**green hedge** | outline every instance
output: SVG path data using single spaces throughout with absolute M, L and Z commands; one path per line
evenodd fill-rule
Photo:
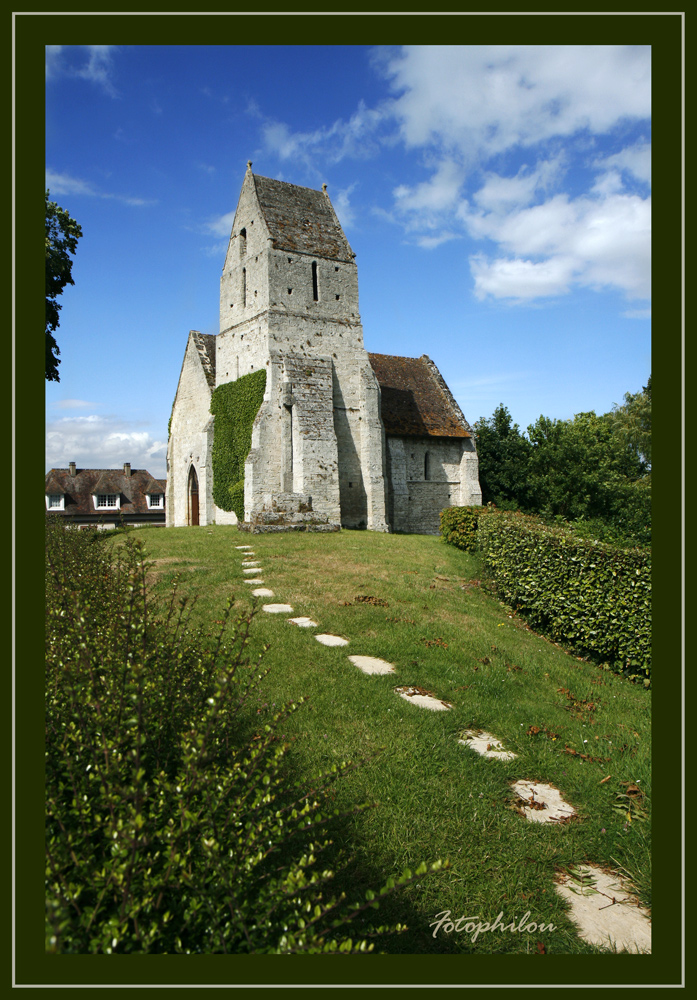
M 444 541 L 457 547 L 464 551 L 471 552 L 475 551 L 476 545 L 476 534 L 479 517 L 492 508 L 485 506 L 468 506 L 466 507 L 450 507 L 443 510 L 440 516 L 440 533 Z
M 651 671 L 651 554 L 647 549 L 625 549 L 576 537 L 569 530 L 542 525 L 536 518 L 515 512 L 497 511 L 478 521 L 477 548 L 492 575 L 501 597 L 523 615 L 534 628 L 578 652 L 606 661 L 615 670 L 648 685 Z
M 212 393 L 210 411 L 215 417 L 214 439 L 212 453 L 213 487 L 213 500 L 220 509 L 234 512 L 240 521 L 244 520 L 244 464 L 251 447 L 252 425 L 263 400 L 266 383 L 266 370 L 262 369 L 243 376 L 235 381 L 218 386 Z

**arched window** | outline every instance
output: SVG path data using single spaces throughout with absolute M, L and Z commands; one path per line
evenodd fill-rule
M 247 233 L 245 228 L 241 228 L 239 236 L 239 248 L 240 256 L 242 257 L 246 255 L 247 245 Z
M 198 479 L 194 466 L 191 465 L 188 480 L 188 522 L 190 526 L 199 526 L 199 502 Z
M 430 477 L 430 455 L 428 451 L 424 455 L 424 479 L 429 481 Z

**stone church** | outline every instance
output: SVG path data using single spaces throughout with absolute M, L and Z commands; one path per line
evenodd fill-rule
M 253 174 L 249 162 L 234 219 L 220 284 L 220 333 L 216 336 L 190 331 L 172 412 L 167 458 L 167 525 L 176 526 L 238 523 L 234 512 L 220 509 L 213 502 L 212 449 L 215 429 L 210 407 L 214 388 L 265 367 L 265 394 L 253 424 L 251 447 L 244 466 L 244 530 L 335 530 L 339 527 L 414 533 L 438 533 L 440 512 L 444 507 L 481 504 L 475 436 L 437 368 L 426 355 L 414 358 L 368 353 L 364 347 L 355 256 L 338 221 L 325 187 L 319 191 Z

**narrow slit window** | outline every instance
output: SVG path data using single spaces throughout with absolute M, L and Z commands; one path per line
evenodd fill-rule
M 242 303 L 243 307 L 246 306 L 246 268 L 243 268 L 242 271 L 242 289 L 241 287 Z
M 313 260 L 312 265 L 312 277 L 313 299 L 314 301 L 318 301 L 319 297 L 318 292 L 318 281 L 317 262 Z
M 429 481 L 430 477 L 430 454 L 426 451 L 424 459 L 424 479 Z
M 240 256 L 245 256 L 247 248 L 247 233 L 245 228 L 241 229 L 239 234 L 240 242 L 239 246 L 240 248 Z

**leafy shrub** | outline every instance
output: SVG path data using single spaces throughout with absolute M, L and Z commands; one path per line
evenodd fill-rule
M 210 411 L 215 416 L 214 437 L 212 450 L 213 500 L 221 510 L 234 511 L 239 520 L 244 520 L 244 464 L 251 447 L 251 439 L 253 423 L 264 397 L 266 382 L 266 369 L 261 369 L 243 376 L 232 382 L 218 386 L 212 393 Z
M 425 873 L 426 866 L 392 881 L 357 905 L 324 898 L 323 890 L 333 873 L 316 868 L 329 823 L 340 815 L 326 808 L 328 788 L 349 766 L 334 767 L 308 789 L 287 786 L 283 764 L 287 747 L 278 736 L 279 723 L 301 703 L 288 705 L 252 739 L 242 737 L 250 722 L 244 708 L 263 672 L 245 656 L 253 614 L 241 614 L 226 633 L 230 607 L 212 648 L 190 627 L 190 608 L 173 593 L 167 606 L 155 607 L 146 587 L 147 566 L 141 545 L 130 539 L 115 553 L 93 535 L 51 524 L 47 534 L 46 806 L 46 948 L 53 953 L 239 953 L 348 952 L 372 950 L 372 944 L 345 936 L 349 921 L 364 921 L 382 894 Z M 372 929 L 377 934 L 401 927 Z
M 608 662 L 613 669 L 648 685 L 651 671 L 651 556 L 647 549 L 624 549 L 598 542 L 578 538 L 567 529 L 545 525 L 536 518 L 518 513 L 496 512 L 479 521 L 477 548 L 502 597 L 525 616 L 533 627 L 576 650 Z
M 487 506 L 467 506 L 465 507 L 450 507 L 443 510 L 440 516 L 440 533 L 445 542 L 468 552 L 475 552 L 477 526 L 480 516 L 491 508 Z

